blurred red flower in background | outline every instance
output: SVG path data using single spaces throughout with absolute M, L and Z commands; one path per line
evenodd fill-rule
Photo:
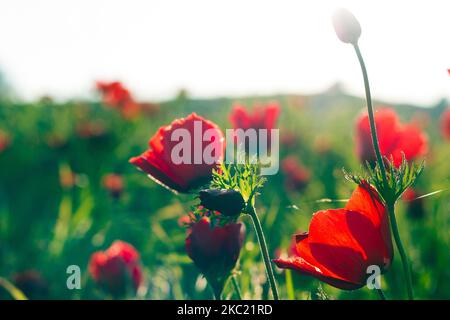
M 415 123 L 402 124 L 394 110 L 390 108 L 379 108 L 375 114 L 375 124 L 377 131 L 381 155 L 390 158 L 392 157 L 394 164 L 398 167 L 402 161 L 402 154 L 405 155 L 406 160 L 410 161 L 415 159 L 416 157 L 425 155 L 428 149 L 428 142 L 427 137 Z M 356 151 L 360 161 L 365 162 L 375 163 L 376 159 L 371 136 L 369 119 L 366 111 L 357 119 L 356 128 Z
M 299 234 L 295 236 L 296 245 L 290 257 L 285 259 L 275 259 L 274 261 L 279 267 L 293 269 L 305 274 L 313 276 L 335 287 L 346 290 L 352 290 L 360 288 L 365 285 L 368 275 L 367 268 L 372 265 L 378 265 L 382 272 L 387 270 L 391 263 L 393 256 L 392 244 L 387 213 L 386 209 L 374 188 L 364 182 L 356 188 L 344 209 L 337 209 L 323 210 L 315 213 L 311 221 L 308 233 Z
M 300 191 L 304 189 L 310 179 L 310 172 L 302 165 L 298 161 L 295 156 L 288 156 L 282 160 L 281 167 L 285 177 L 285 185 L 288 190 L 296 191 Z
M 213 287 L 221 287 L 238 260 L 245 233 L 245 226 L 241 223 L 229 223 L 222 226 L 211 223 L 211 219 L 207 217 L 203 217 L 198 221 L 190 226 L 186 240 L 186 251 L 195 264 L 208 280 Z
M 76 134 L 81 138 L 86 139 L 98 137 L 102 136 L 106 133 L 106 129 L 104 124 L 103 121 L 97 120 L 83 120 L 76 125 L 75 130 Z
M 117 240 L 105 251 L 100 251 L 96 252 L 91 256 L 88 268 L 90 274 L 96 283 L 98 283 L 102 288 L 116 297 L 119 297 L 125 295 L 129 289 L 132 289 L 135 293 L 143 281 L 142 270 L 140 264 L 140 258 L 139 254 L 133 246 L 123 241 Z
M 267 150 L 271 150 L 271 139 L 272 137 L 271 130 L 275 129 L 280 111 L 280 105 L 276 102 L 272 102 L 264 105 L 257 104 L 253 106 L 253 110 L 250 112 L 242 104 L 235 104 L 230 114 L 230 121 L 234 129 L 241 129 L 245 130 L 252 129 L 256 129 L 256 136 L 258 144 L 259 144 L 259 129 L 267 129 L 267 137 L 266 144 Z M 245 145 L 238 147 L 244 148 L 247 153 L 252 153 L 250 147 L 252 141 L 246 138 Z M 235 139 L 236 139 L 235 143 L 241 144 L 243 141 L 237 141 L 238 136 L 236 132 Z M 254 151 L 257 153 L 262 150 L 260 144 L 259 149 Z
M 150 139 L 149 144 L 150 148 L 139 156 L 129 159 L 131 163 L 145 172 L 155 181 L 177 192 L 188 192 L 194 188 L 198 187 L 211 179 L 212 175 L 212 171 L 223 158 L 224 152 L 224 141 L 223 134 L 219 127 L 214 123 L 203 118 L 194 113 L 184 118 L 175 120 L 169 125 L 160 128 L 154 136 Z M 191 147 L 190 157 L 191 155 L 190 163 L 184 163 L 176 164 L 172 159 L 172 151 L 175 146 L 181 142 L 177 141 L 172 141 L 172 133 L 179 129 L 187 130 L 191 137 L 190 145 Z M 215 148 L 214 157 L 214 163 L 209 164 L 202 160 L 200 164 L 196 164 L 194 160 L 195 154 L 199 150 L 195 150 L 195 146 L 198 142 L 200 146 L 202 155 L 208 145 L 212 144 Z M 197 137 L 194 128 L 196 122 L 201 124 L 201 136 Z M 196 142 L 194 140 L 203 138 L 206 131 L 211 134 L 210 141 L 201 140 Z
M 64 189 L 69 189 L 75 186 L 78 180 L 78 178 L 77 174 L 73 172 L 69 165 L 64 165 L 59 167 L 59 176 L 60 186 Z
M 441 119 L 441 128 L 442 136 L 446 139 L 450 141 L 450 109 L 448 109 L 442 114 Z
M 276 102 L 272 102 L 264 105 L 254 105 L 252 112 L 247 111 L 243 105 L 239 104 L 234 105 L 230 115 L 230 121 L 235 129 L 241 128 L 245 130 L 250 128 L 259 129 L 266 129 L 270 130 L 275 128 L 279 116 L 280 110 L 280 105 Z
M 111 82 L 105 82 L 99 81 L 95 84 L 97 88 L 102 95 L 102 99 L 104 104 L 111 107 L 115 107 L 119 108 L 124 104 L 131 100 L 133 100 L 129 90 L 124 87 L 122 83 L 117 81 Z
M 95 84 L 97 89 L 102 95 L 102 99 L 104 104 L 111 107 L 120 109 L 122 113 L 125 118 L 132 118 L 138 115 L 140 111 L 140 105 L 135 101 L 130 92 L 121 82 L 116 81 L 110 82 L 105 82 L 99 81 Z
M 106 174 L 103 178 L 102 183 L 104 188 L 109 191 L 112 197 L 115 198 L 119 198 L 121 195 L 124 189 L 124 184 L 122 176 L 118 174 L 110 173 L 112 174 Z
M 10 135 L 5 132 L 1 130 L 0 131 L 0 152 L 4 151 L 8 146 L 9 145 L 11 140 L 10 139 Z

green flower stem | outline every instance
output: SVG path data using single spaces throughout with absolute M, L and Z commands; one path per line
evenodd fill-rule
M 292 276 L 292 272 L 290 269 L 286 269 L 285 271 L 286 283 L 288 300 L 295 300 L 294 286 Z
M 379 145 L 375 123 L 374 114 L 370 89 L 368 76 L 366 67 L 361 53 L 358 44 L 354 44 L 354 48 L 360 64 L 364 80 L 364 82 L 368 112 L 371 130 L 372 140 L 378 164 L 379 164 L 383 180 L 383 184 L 387 187 L 387 179 L 386 172 L 384 164 L 380 150 Z
M 384 296 L 384 291 L 383 293 L 382 289 L 376 289 L 377 292 L 380 298 L 380 300 L 387 300 L 385 294 Z
M 256 213 L 254 206 L 250 204 L 247 206 L 246 213 L 250 215 L 252 219 L 254 225 L 258 240 L 265 266 L 269 282 L 274 300 L 279 300 L 279 297 L 274 275 L 273 268 L 270 260 L 268 251 L 265 239 L 260 221 Z
M 366 96 L 368 112 L 371 130 L 372 140 L 377 160 L 382 176 L 384 186 L 388 188 L 388 184 L 386 171 L 380 150 L 376 129 L 373 109 L 367 70 L 361 52 L 357 43 L 353 45 L 360 64 L 363 76 Z M 413 299 L 412 285 L 410 269 L 407 257 L 401 241 L 397 226 L 394 208 L 395 199 L 392 203 L 387 203 L 391 226 L 396 245 L 401 257 L 404 272 L 406 279 L 408 295 L 409 299 Z
M 231 278 L 232 284 L 236 295 L 238 299 L 238 300 L 242 300 L 241 292 L 239 286 L 238 282 L 235 275 L 232 275 Z
M 388 209 L 391 227 L 394 238 L 402 261 L 403 271 L 405 275 L 407 288 L 408 298 L 413 301 L 414 298 L 413 293 L 412 282 L 411 271 L 407 256 L 401 241 L 396 220 L 395 213 L 394 205 L 388 205 Z

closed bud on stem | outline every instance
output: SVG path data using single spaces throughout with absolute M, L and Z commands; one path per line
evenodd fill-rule
M 229 217 L 234 217 L 239 215 L 242 211 L 244 207 L 245 202 L 240 192 L 232 189 L 210 189 L 206 190 L 202 190 L 199 192 L 200 204 L 204 207 L 210 210 L 219 211 L 223 215 Z
M 361 34 L 361 28 L 360 24 L 353 14 L 349 11 L 342 8 L 337 10 L 334 14 L 332 18 L 333 25 L 336 33 L 338 37 L 342 42 L 351 44 L 356 45 Z
M 223 226 L 212 226 L 210 218 L 204 217 L 190 227 L 188 231 L 188 235 L 186 239 L 186 250 L 189 256 L 204 275 L 214 290 L 217 298 L 219 296 L 230 273 L 235 266 L 238 259 L 244 238 L 245 228 L 242 223 L 230 223 Z

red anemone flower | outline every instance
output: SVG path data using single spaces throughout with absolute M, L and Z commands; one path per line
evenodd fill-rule
M 188 236 L 186 239 L 186 251 L 195 264 L 210 282 L 214 287 L 214 283 L 222 285 L 237 262 L 243 242 L 245 231 L 243 223 L 228 223 L 222 226 L 218 225 L 212 226 L 211 219 L 207 217 L 203 217 L 192 225 L 188 231 Z
M 446 139 L 450 141 L 450 109 L 448 109 L 442 114 L 441 119 L 441 128 L 442 136 Z
M 428 147 L 427 137 L 415 123 L 402 124 L 394 110 L 389 108 L 380 108 L 375 114 L 375 121 L 381 154 L 389 159 L 393 158 L 394 165 L 398 167 L 401 163 L 403 153 L 407 161 L 413 160 L 417 157 L 426 154 Z M 356 129 L 356 149 L 359 159 L 363 162 L 367 161 L 371 163 L 375 162 L 376 158 L 372 141 L 369 120 L 367 113 L 363 113 L 357 120 Z
M 266 144 L 267 150 L 271 150 L 271 130 L 275 129 L 280 111 L 280 105 L 276 102 L 272 102 L 264 105 L 255 105 L 250 113 L 243 105 L 239 104 L 234 105 L 230 115 L 230 121 L 235 129 L 241 129 L 245 131 L 249 129 L 255 129 L 257 141 L 259 144 L 259 129 L 267 129 L 267 139 Z M 245 151 L 250 153 L 250 143 L 255 143 L 251 141 L 242 142 L 237 140 L 239 136 L 236 132 L 236 143 L 245 143 Z
M 108 106 L 113 108 L 117 108 L 121 110 L 123 116 L 128 119 L 132 118 L 139 114 L 140 110 L 140 105 L 135 101 L 130 92 L 122 83 L 117 81 L 111 82 L 102 82 L 100 81 L 96 83 L 97 90 L 102 94 L 102 99 L 104 104 Z
M 154 136 L 150 139 L 149 144 L 150 148 L 139 156 L 131 158 L 130 162 L 148 174 L 150 178 L 170 189 L 179 192 L 188 192 L 194 188 L 199 187 L 210 179 L 212 175 L 212 171 L 223 158 L 224 150 L 224 141 L 223 134 L 219 127 L 214 123 L 203 118 L 194 113 L 185 118 L 175 120 L 169 125 L 160 128 Z
M 133 99 L 128 89 L 126 89 L 122 83 L 117 81 L 111 82 L 104 82 L 100 81 L 95 84 L 97 88 L 102 95 L 103 103 L 111 107 L 120 107 L 124 104 Z
M 265 105 L 255 105 L 252 112 L 247 111 L 243 105 L 239 104 L 235 104 L 232 111 L 230 115 L 230 120 L 235 129 L 239 128 L 246 129 L 252 128 L 257 129 L 274 129 L 280 112 L 280 108 L 279 104 L 275 102 L 272 102 Z
M 390 266 L 393 256 L 393 251 L 388 218 L 386 209 L 374 188 L 363 181 L 353 193 L 349 201 L 344 209 L 323 210 L 314 214 L 309 227 L 309 233 L 299 234 L 295 236 L 296 245 L 290 258 L 273 260 L 279 267 L 293 269 L 305 274 L 313 276 L 335 287 L 346 290 L 353 290 L 365 286 L 368 275 L 367 268 L 372 265 L 378 266 L 383 273 Z
M 134 291 L 136 291 L 142 283 L 143 279 L 139 253 L 137 251 L 132 245 L 122 241 L 116 241 L 105 251 L 95 252 L 91 257 L 89 264 L 89 272 L 93 279 L 103 288 L 115 296 L 122 296 L 126 293 L 131 284 Z

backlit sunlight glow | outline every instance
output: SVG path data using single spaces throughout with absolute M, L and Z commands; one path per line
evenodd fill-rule
M 361 49 L 365 54 L 372 84 L 374 97 L 395 102 L 405 102 L 429 105 L 436 103 L 441 97 L 450 97 L 450 78 L 446 70 L 450 68 L 450 42 L 448 38 L 450 1 L 370 1 L 300 1 L 296 0 L 210 1 L 206 0 L 116 1 L 108 0 L 72 1 L 44 0 L 40 1 L 2 0 L 0 4 L 0 69 L 20 97 L 31 99 L 50 93 L 57 98 L 86 97 L 92 93 L 93 82 L 98 79 L 117 79 L 123 81 L 140 99 L 168 99 L 182 87 L 195 97 L 234 96 L 249 94 L 297 93 L 313 93 L 326 89 L 340 80 L 352 94 L 362 95 L 361 74 L 350 46 L 341 45 L 335 35 L 330 20 L 333 10 L 339 7 L 347 7 L 357 16 L 362 25 Z

